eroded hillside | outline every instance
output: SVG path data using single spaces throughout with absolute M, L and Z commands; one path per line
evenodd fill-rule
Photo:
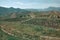
M 58 11 L 42 11 L 40 12 L 29 12 L 26 14 L 21 13 L 23 12 L 19 13 L 13 12 L 9 14 L 2 16 L 0 16 L 1 20 L 0 18 L 0 32 L 1 36 L 0 34 L 0 40 L 60 40 L 60 12 Z

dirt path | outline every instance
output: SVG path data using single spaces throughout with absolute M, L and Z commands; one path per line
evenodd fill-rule
M 20 22 L 22 23 L 28 21 L 34 18 L 30 18 L 30 19 L 23 21 Z
M 55 37 L 47 36 L 42 36 L 42 35 L 39 37 L 43 38 L 50 39 L 48 40 L 53 39 L 60 40 L 60 38 L 59 37 Z M 4 26 L 1 26 L 1 30 L 9 35 L 16 37 L 17 37 L 17 36 L 4 30 L 3 27 Z

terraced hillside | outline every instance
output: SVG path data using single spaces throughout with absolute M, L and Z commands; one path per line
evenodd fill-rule
M 53 14 L 44 15 L 43 14 L 41 18 L 41 13 L 39 17 L 38 14 L 33 13 L 28 15 L 30 16 L 29 17 L 19 18 L 15 18 L 5 19 L 0 21 L 0 32 L 1 36 L 0 34 L 0 40 L 60 40 L 60 17 L 59 19 L 60 16 L 59 15 L 55 15 L 55 11 Z M 33 15 L 32 16 L 32 14 L 33 14 Z M 26 16 L 27 16 L 27 15 L 26 14 Z M 46 17 L 45 18 L 45 16 L 46 16 Z
M 59 37 L 60 37 L 60 30 L 57 30 L 53 28 L 48 28 L 48 27 L 38 26 L 38 25 L 33 25 L 33 24 L 21 24 L 19 22 L 5 22 L 4 24 L 1 25 L 1 30 L 7 34 L 11 36 L 16 37 L 16 38 L 19 38 L 19 40 L 20 40 L 21 37 L 21 40 L 25 39 L 24 40 L 40 40 L 41 39 L 41 40 L 46 40 L 47 39 L 48 40 L 48 39 L 51 40 L 51 39 L 56 39 L 57 40 L 57 39 L 60 39 Z M 2 36 L 3 39 L 5 36 Z M 2 25 L 4 25 L 2 26 Z M 6 23 L 6 24 L 5 24 Z M 3 35 L 3 34 L 2 34 Z

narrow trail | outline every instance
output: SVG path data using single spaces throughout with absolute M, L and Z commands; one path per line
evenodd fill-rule
M 30 19 L 23 21 L 20 22 L 22 23 L 28 21 L 34 18 L 30 18 Z
M 1 29 L 1 30 L 9 35 L 16 37 L 18 37 L 13 34 L 8 32 L 3 29 Z
M 60 38 L 58 37 L 57 37 L 45 36 L 40 35 L 40 38 L 45 38 L 51 40 L 49 39 L 53 39 L 60 40 Z M 9 35 L 16 37 L 19 37 L 15 35 L 14 34 L 10 33 L 3 29 L 3 26 L 0 26 L 2 31 L 8 34 Z
M 15 34 L 10 33 L 3 29 L 3 26 L 0 26 L 2 31 L 9 35 L 16 37 L 18 36 L 13 35 Z
M 13 36 L 18 37 L 16 36 L 15 35 L 4 30 L 3 27 L 6 25 L 2 26 L 0 25 L 2 31 L 8 34 L 9 35 Z M 32 18 L 24 21 L 21 21 L 21 23 L 28 21 L 32 19 L 34 18 Z M 18 32 L 18 31 L 17 30 L 17 32 Z

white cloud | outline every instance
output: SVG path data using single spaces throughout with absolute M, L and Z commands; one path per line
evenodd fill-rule
M 20 2 L 14 2 L 15 4 L 20 5 L 24 5 L 24 3 Z
M 18 0 L 20 1 L 16 0 L 15 1 L 13 0 L 8 1 L 10 0 L 6 1 L 0 2 L 0 6 L 9 7 L 22 8 L 46 8 L 50 6 L 56 7 L 60 7 L 60 2 L 59 4 L 60 0 L 34 0 L 36 1 L 32 0 L 28 0 L 30 1 L 24 0 L 24 3 L 23 0 Z M 31 1 L 32 1 L 32 2 L 31 3 Z

